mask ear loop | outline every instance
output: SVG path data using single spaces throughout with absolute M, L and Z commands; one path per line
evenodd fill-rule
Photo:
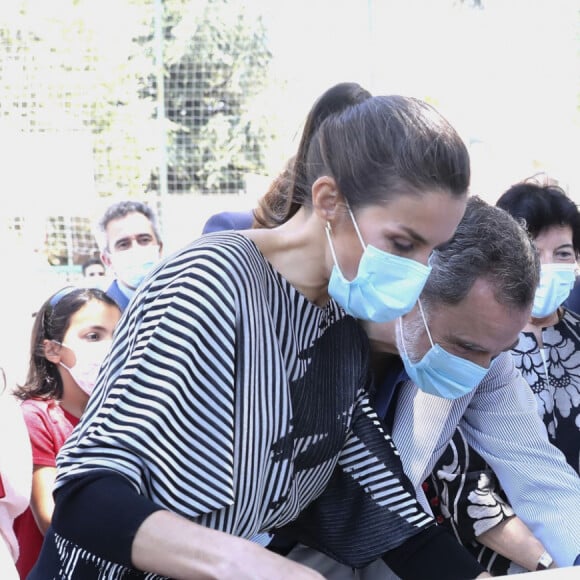
M 354 217 L 354 215 L 348 203 L 348 201 L 345 201 L 346 206 L 351 218 L 355 230 L 360 242 L 363 249 L 364 250 L 366 249 L 366 245 L 363 239 L 357 223 Z
M 327 221 L 325 227 L 325 231 L 329 244 L 334 263 L 334 264 L 338 266 L 337 256 L 336 255 L 334 246 L 331 235 L 332 233 L 330 222 Z
M 398 318 L 398 325 L 401 338 L 401 344 L 403 348 L 405 356 L 408 358 L 408 353 L 406 348 L 406 344 L 405 340 L 403 327 L 402 316 Z
M 432 347 L 434 347 L 434 345 L 431 334 L 428 327 L 424 313 L 421 301 L 419 298 L 418 302 L 418 306 L 428 337 Z

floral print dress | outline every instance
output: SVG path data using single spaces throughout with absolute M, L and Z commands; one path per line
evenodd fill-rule
M 423 483 L 423 487 L 438 523 L 450 528 L 454 534 L 494 576 L 523 571 L 521 567 L 477 542 L 478 536 L 514 515 L 496 475 L 481 457 L 467 443 L 461 429 L 457 428 L 452 440 L 436 464 L 429 479 Z M 553 326 L 542 328 L 542 349 L 533 332 L 521 332 L 517 346 L 511 351 L 515 364 L 535 395 L 539 414 L 545 423 L 550 441 L 563 452 L 569 464 L 580 474 L 580 316 L 563 308 L 559 321 Z
M 567 462 L 580 474 L 580 316 L 565 309 L 561 318 L 554 326 L 544 328 L 542 334 L 543 348 L 540 347 L 533 333 L 525 332 L 521 333 L 519 342 L 512 352 L 515 364 L 534 393 L 538 407 L 538 412 L 546 425 L 550 441 L 565 454 Z

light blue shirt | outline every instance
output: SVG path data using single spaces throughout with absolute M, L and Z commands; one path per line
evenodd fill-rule
M 402 385 L 394 418 L 393 438 L 401 455 L 404 469 L 415 487 L 420 501 L 429 509 L 421 486 L 450 439 L 456 426 L 460 424 L 468 442 L 494 470 L 516 513 L 540 540 L 559 566 L 572 566 L 580 553 L 580 478 L 568 464 L 563 454 L 549 442 L 544 424 L 538 414 L 533 393 L 515 366 L 509 352 L 499 356 L 480 385 L 471 393 L 454 401 L 443 399 L 422 393 L 409 380 Z

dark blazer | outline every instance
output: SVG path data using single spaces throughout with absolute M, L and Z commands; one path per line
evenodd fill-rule
M 577 277 L 576 282 L 572 291 L 568 298 L 564 304 L 567 309 L 572 311 L 580 316 L 580 277 Z
M 250 210 L 243 212 L 223 212 L 215 214 L 208 219 L 203 228 L 202 234 L 228 230 L 241 230 L 250 229 L 253 223 L 253 214 Z
M 117 279 L 115 279 L 106 291 L 107 295 L 116 302 L 122 313 L 127 306 L 129 302 L 129 298 L 120 290 Z

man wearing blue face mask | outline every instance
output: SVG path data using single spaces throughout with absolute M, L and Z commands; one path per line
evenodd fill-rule
M 467 440 L 495 470 L 517 516 L 508 512 L 490 523 L 480 536 L 526 569 L 573 565 L 580 551 L 580 480 L 561 454 L 548 440 L 544 426 L 538 416 L 533 396 L 508 353 L 529 318 L 539 277 L 539 260 L 529 238 L 520 226 L 506 213 L 473 197 L 452 240 L 434 253 L 430 262 L 432 269 L 417 308 L 397 323 L 365 324 L 374 352 L 376 377 L 375 408 L 388 425 L 400 454 L 405 472 L 415 486 L 418 499 L 430 510 L 423 485 L 456 429 L 460 425 Z M 332 579 L 355 577 L 370 580 L 388 577 L 389 571 L 383 562 L 376 562 L 363 570 L 349 571 L 337 564 L 330 566 L 326 557 L 298 545 L 290 554 L 291 558 L 325 571 L 325 576 Z
M 139 201 L 127 200 L 115 203 L 108 207 L 99 222 L 96 236 L 101 252 L 101 261 L 114 273 L 115 278 L 106 292 L 118 305 L 123 312 L 136 290 L 146 276 L 160 260 L 163 245 L 153 210 L 147 205 Z
M 537 403 L 537 412 L 546 426 L 550 442 L 562 452 L 568 464 L 580 474 L 580 377 L 578 370 L 580 363 L 580 316 L 569 310 L 566 302 L 574 285 L 580 246 L 580 211 L 561 188 L 552 183 L 542 184 L 527 180 L 511 187 L 499 198 L 496 205 L 524 224 L 535 245 L 541 261 L 540 283 L 536 290 L 531 315 L 511 352 L 516 368 L 520 370 Z M 507 520 L 513 513 L 493 470 L 476 451 L 468 446 L 459 428 L 453 440 L 436 465 L 430 478 L 428 494 L 441 505 L 435 509 L 446 524 L 452 527 L 456 537 L 483 561 L 489 562 L 488 567 L 495 575 L 518 571 L 518 562 L 504 555 L 500 546 L 478 539 L 481 531 Z M 546 550 L 538 563 L 538 569 L 551 566 L 552 555 Z M 544 503 L 551 503 L 551 497 L 547 495 Z M 553 476 L 556 480 L 561 474 L 554 472 Z

